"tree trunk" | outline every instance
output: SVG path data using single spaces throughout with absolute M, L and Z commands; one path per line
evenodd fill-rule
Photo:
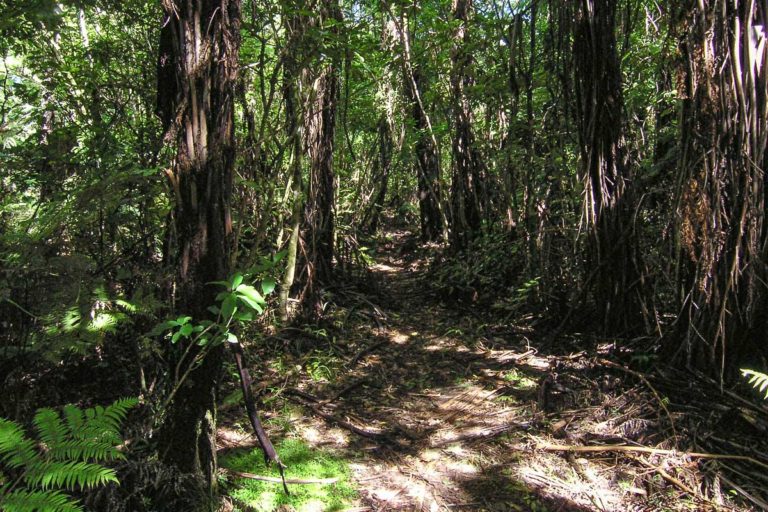
M 735 376 L 740 365 L 764 364 L 768 353 L 765 341 L 766 274 L 765 171 L 768 167 L 766 152 L 768 113 L 766 102 L 768 94 L 768 50 L 763 29 L 768 21 L 765 3 L 734 0 L 688 1 L 680 6 L 677 27 L 681 60 L 677 88 L 682 97 L 681 151 L 682 155 L 677 214 L 680 250 L 688 260 L 686 276 L 682 284 L 688 292 L 684 302 L 681 326 L 685 341 L 684 345 L 671 347 L 684 356 L 685 363 L 726 378 Z
M 168 174 L 175 201 L 174 214 L 177 241 L 176 262 L 177 310 L 201 321 L 208 316 L 207 307 L 214 303 L 216 290 L 209 282 L 227 278 L 232 232 L 230 205 L 233 166 L 235 155 L 233 113 L 240 35 L 240 2 L 236 0 L 163 0 L 165 18 L 161 35 L 158 69 L 158 111 L 166 131 L 166 141 L 176 143 L 177 150 L 172 169 Z M 216 390 L 221 365 L 223 345 L 209 353 L 181 387 L 169 407 L 159 433 L 162 460 L 183 472 L 192 474 L 198 483 L 200 492 L 212 498 L 215 486 L 216 458 L 215 444 Z M 196 506 L 207 509 L 210 503 Z
M 441 198 L 439 150 L 429 116 L 423 101 L 426 86 L 418 65 L 414 63 L 411 51 L 411 37 L 408 19 L 403 12 L 395 28 L 398 32 L 402 49 L 402 68 L 405 99 L 410 104 L 413 123 L 416 134 L 416 157 L 417 193 L 419 202 L 421 234 L 423 240 L 428 241 L 438 240 L 447 228 L 447 223 L 440 206 Z M 392 21 L 397 20 L 391 12 Z
M 289 304 L 291 289 L 294 283 L 298 258 L 298 251 L 304 202 L 303 190 L 300 103 L 297 87 L 300 76 L 299 52 L 304 35 L 305 17 L 300 14 L 286 13 L 287 50 L 284 64 L 283 83 L 283 96 L 285 105 L 286 129 L 291 155 L 290 166 L 292 183 L 291 188 L 292 201 L 291 234 L 289 239 L 286 260 L 286 271 L 281 285 L 280 296 L 280 312 L 283 322 L 289 321 L 293 313 L 292 309 Z M 291 8 L 298 8 L 296 4 Z
M 473 7 L 473 0 L 453 0 L 452 15 L 457 27 L 454 36 L 454 47 L 452 53 L 451 91 L 453 104 L 454 134 L 452 147 L 453 161 L 453 175 L 451 191 L 451 245 L 456 250 L 464 249 L 480 229 L 482 220 L 482 209 L 483 187 L 480 156 L 475 145 L 473 130 L 473 114 L 467 91 L 474 83 L 471 67 L 473 63 L 469 42 L 469 22 Z
M 378 91 L 379 96 L 384 100 L 384 110 L 380 115 L 377 130 L 377 141 L 378 149 L 371 180 L 373 184 L 379 183 L 380 185 L 361 223 L 363 228 L 374 234 L 378 229 L 381 214 L 388 190 L 389 180 L 392 165 L 393 143 L 393 132 L 395 101 L 393 85 L 393 78 L 392 65 L 386 64 Z M 388 17 L 386 13 L 382 13 L 381 51 L 385 53 L 391 52 L 395 46 L 397 38 L 397 30 L 395 22 Z
M 632 208 L 629 186 L 630 180 L 623 148 L 622 118 L 623 104 L 620 68 L 616 49 L 615 26 L 615 2 L 611 0 L 581 0 L 576 16 L 574 41 L 575 77 L 577 101 L 577 112 L 581 165 L 581 176 L 585 188 L 583 212 L 589 226 L 588 251 L 589 272 L 597 309 L 604 333 L 621 334 L 639 325 L 641 319 L 639 293 L 640 277 L 632 219 Z
M 302 232 L 302 240 L 304 246 L 302 276 L 303 289 L 301 299 L 304 313 L 317 318 L 322 316 L 322 293 L 321 286 L 330 284 L 333 280 L 334 232 L 334 158 L 336 114 L 339 94 L 339 50 L 332 45 L 337 44 L 340 38 L 336 37 L 331 42 L 329 38 L 318 42 L 318 50 L 325 54 L 317 72 L 308 69 L 304 69 L 304 81 L 309 91 L 309 96 L 305 101 L 304 116 L 305 144 L 309 160 L 310 169 Z M 342 20 L 342 15 L 337 0 L 322 0 L 316 7 L 315 30 L 327 31 L 337 36 Z

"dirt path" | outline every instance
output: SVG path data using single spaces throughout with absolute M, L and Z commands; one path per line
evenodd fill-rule
M 356 510 L 448 511 L 569 510 L 708 510 L 711 504 L 680 496 L 686 486 L 702 484 L 698 474 L 677 472 L 674 466 L 691 467 L 684 459 L 649 457 L 641 460 L 630 454 L 571 454 L 541 449 L 546 444 L 574 445 L 612 443 L 663 446 L 670 435 L 650 390 L 641 381 L 627 384 L 596 366 L 583 352 L 545 354 L 533 336 L 521 330 L 486 325 L 473 316 L 445 307 L 431 294 L 423 261 L 400 252 L 411 243 L 407 233 L 396 233 L 380 250 L 370 270 L 378 291 L 346 291 L 345 305 L 331 314 L 339 339 L 326 332 L 314 333 L 314 355 L 304 359 L 301 373 L 281 382 L 283 398 L 300 412 L 291 419 L 291 428 L 312 445 L 332 450 L 349 462 L 360 497 Z M 296 351 L 307 354 L 305 345 Z
M 361 495 L 361 510 L 620 510 L 621 496 L 612 495 L 610 482 L 602 482 L 600 475 L 587 475 L 578 464 L 548 453 L 532 455 L 528 431 L 545 428 L 552 419 L 542 416 L 558 392 L 547 390 L 547 379 L 556 358 L 541 356 L 524 335 L 489 336 L 476 319 L 446 308 L 431 296 L 421 261 L 399 255 L 399 248 L 407 245 L 405 233 L 399 233 L 381 252 L 371 269 L 380 285 L 376 296 L 360 296 L 360 304 L 344 312 L 346 332 L 356 333 L 355 349 L 327 384 L 309 381 L 286 391 L 286 396 L 308 408 L 302 426 L 306 438 L 342 450 L 350 463 Z M 572 478 L 585 480 L 572 490 Z

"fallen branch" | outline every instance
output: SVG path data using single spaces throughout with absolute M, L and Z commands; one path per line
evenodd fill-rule
M 379 342 L 373 344 L 358 351 L 357 353 L 350 361 L 346 366 L 351 368 L 353 366 L 362 358 L 380 347 L 385 345 L 389 343 L 388 338 Z
M 699 494 L 686 484 L 679 479 L 673 476 L 663 468 L 646 461 L 639 457 L 630 457 L 634 460 L 644 466 L 656 472 L 667 481 L 682 491 L 693 497 L 699 497 Z
M 594 445 L 588 446 L 566 445 L 557 445 L 545 443 L 536 446 L 536 448 L 543 451 L 584 453 L 616 452 L 629 452 L 646 453 L 654 455 L 665 455 L 707 459 L 736 460 L 746 461 L 761 466 L 768 471 L 768 465 L 749 456 L 707 453 L 697 452 L 687 452 L 672 450 L 629 445 Z
M 222 471 L 228 474 L 242 478 L 274 483 L 282 483 L 284 480 L 278 477 L 274 477 L 259 475 L 227 469 L 223 469 Z M 284 479 L 285 483 L 290 484 L 296 484 L 303 485 L 307 484 L 330 485 L 338 482 L 339 478 L 335 477 L 333 478 L 329 478 L 315 479 L 311 478 L 307 479 L 289 478 Z

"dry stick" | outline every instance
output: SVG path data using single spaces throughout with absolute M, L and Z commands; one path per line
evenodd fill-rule
M 308 484 L 330 485 L 338 482 L 340 478 L 334 477 L 335 478 L 314 479 L 280 478 L 253 474 L 251 473 L 243 472 L 227 469 L 225 469 L 224 472 L 243 478 L 274 483 L 286 483 L 303 485 Z
M 629 457 L 644 466 L 655 471 L 666 480 L 672 484 L 693 497 L 699 497 L 695 491 L 683 482 L 669 473 L 661 467 L 646 461 L 639 457 Z
M 347 367 L 351 367 L 355 365 L 361 358 L 367 355 L 380 347 L 389 343 L 388 339 L 375 343 L 367 347 L 364 347 L 360 350 L 357 353 L 350 361 L 347 365 Z
M 559 445 L 544 443 L 536 446 L 536 449 L 547 451 L 594 453 L 615 451 L 620 452 L 634 452 L 661 455 L 680 456 L 694 458 L 732 460 L 739 460 L 750 462 L 768 470 L 768 465 L 749 456 L 695 452 L 688 452 L 629 445 L 592 445 L 588 446 L 566 445 Z
M 669 419 L 674 439 L 677 444 L 677 434 L 673 418 L 668 408 L 656 390 L 650 383 L 645 376 L 640 373 L 606 359 L 598 359 L 599 363 L 625 372 L 638 378 L 649 388 Z

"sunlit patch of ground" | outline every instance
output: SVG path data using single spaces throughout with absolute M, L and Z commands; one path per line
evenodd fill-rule
M 345 506 L 354 511 L 549 511 L 713 510 L 712 503 L 697 501 L 682 493 L 676 485 L 696 486 L 696 465 L 680 457 L 610 452 L 585 454 L 540 450 L 540 446 L 633 443 L 639 446 L 663 446 L 670 434 L 662 428 L 666 421 L 646 386 L 624 387 L 617 377 L 594 371 L 594 362 L 582 354 L 546 355 L 526 333 L 487 337 L 470 316 L 462 316 L 425 297 L 425 285 L 414 262 L 398 252 L 393 242 L 370 270 L 381 276 L 379 296 L 364 298 L 358 306 L 337 312 L 345 338 L 316 343 L 304 359 L 283 365 L 302 369 L 281 379 L 273 377 L 280 406 L 266 423 L 274 439 L 291 438 L 345 466 L 339 470 L 355 493 L 344 494 Z M 329 495 L 304 499 L 303 507 L 332 507 Z M 219 433 L 220 440 L 234 446 L 251 440 L 238 438 L 236 431 Z M 316 479 L 325 474 L 320 466 L 302 472 Z M 721 510 L 736 510 L 725 497 L 719 501 Z M 268 493 L 276 500 L 280 491 L 274 486 Z M 298 399 L 289 389 L 299 390 Z

